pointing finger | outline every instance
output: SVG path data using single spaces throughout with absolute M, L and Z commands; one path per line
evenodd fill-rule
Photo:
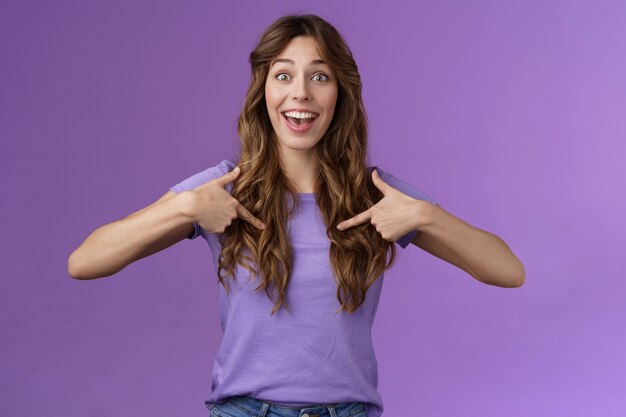
M 353 217 L 338 224 L 337 227 L 339 230 L 343 230 L 359 225 L 368 221 L 371 219 L 371 213 L 369 209 Z
M 265 224 L 260 220 L 250 213 L 243 205 L 239 204 L 238 203 L 237 210 L 238 216 L 254 226 L 260 229 L 265 229 Z

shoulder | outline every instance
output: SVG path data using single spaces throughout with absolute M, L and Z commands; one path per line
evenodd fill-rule
M 187 190 L 192 190 L 205 183 L 222 176 L 231 171 L 235 168 L 236 164 L 229 160 L 225 160 L 213 166 L 211 166 L 201 171 L 195 173 L 182 180 L 169 189 L 177 193 Z

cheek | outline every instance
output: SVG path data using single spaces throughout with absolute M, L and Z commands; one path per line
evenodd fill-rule
M 268 89 L 266 89 L 265 92 L 265 101 L 268 108 L 269 109 L 271 109 L 274 100 L 273 99 L 272 92 Z
M 277 118 L 276 114 L 276 110 L 279 104 L 277 99 L 274 94 L 271 90 L 266 88 L 265 91 L 265 102 L 268 113 L 271 121 L 274 122 Z
M 336 92 L 333 94 L 329 94 L 325 99 L 324 106 L 331 115 L 333 116 L 336 105 L 337 100 L 337 96 Z
M 271 81 L 269 79 L 265 86 L 265 95 L 267 99 L 268 100 L 272 100 L 270 101 L 275 102 L 279 101 L 280 97 L 284 95 L 283 88 L 282 90 L 280 86 L 274 85 Z

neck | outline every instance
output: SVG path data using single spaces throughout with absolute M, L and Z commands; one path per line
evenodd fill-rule
M 289 179 L 295 187 L 297 192 L 302 193 L 313 193 L 315 182 L 319 174 L 319 161 L 315 149 L 307 150 L 290 150 L 281 154 L 281 165 Z

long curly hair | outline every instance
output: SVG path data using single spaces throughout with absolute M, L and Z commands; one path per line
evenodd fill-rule
M 294 37 L 311 36 L 317 43 L 320 56 L 332 69 L 339 84 L 334 116 L 327 130 L 316 146 L 320 171 L 314 189 L 316 202 L 320 209 L 330 243 L 329 260 L 337 285 L 338 311 L 353 313 L 365 300 L 366 292 L 381 274 L 394 264 L 396 257 L 396 249 L 393 242 L 386 242 L 369 222 L 343 231 L 336 229 L 337 224 L 369 208 L 384 196 L 372 182 L 368 162 L 367 145 L 368 141 L 367 118 L 361 95 L 362 85 L 357 66 L 348 45 L 338 31 L 325 20 L 315 15 L 288 15 L 278 19 L 263 34 L 257 46 L 250 54 L 251 80 L 238 121 L 238 134 L 241 145 L 239 162 L 241 173 L 233 183 L 231 195 L 267 226 L 262 230 L 237 217 L 219 238 L 222 248 L 218 262 L 218 279 L 228 292 L 229 288 L 225 281 L 226 276 L 235 277 L 236 263 L 247 269 L 255 277 L 260 273 L 261 281 L 255 291 L 264 290 L 270 299 L 275 301 L 271 316 L 283 305 L 289 311 L 286 294 L 293 266 L 293 251 L 286 228 L 288 220 L 299 206 L 297 191 L 282 170 L 277 142 L 265 102 L 265 83 L 271 63 Z M 289 208 L 287 195 L 291 196 Z

